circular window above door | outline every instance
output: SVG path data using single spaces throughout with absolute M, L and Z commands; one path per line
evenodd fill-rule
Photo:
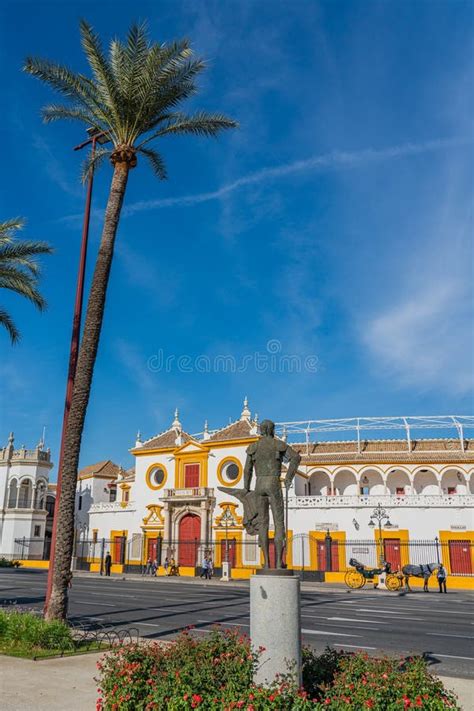
M 219 465 L 217 475 L 221 484 L 225 486 L 235 486 L 241 479 L 243 471 L 241 462 L 237 459 L 232 457 L 226 457 Z
M 166 482 L 167 478 L 167 474 L 166 470 L 164 466 L 160 464 L 154 464 L 147 470 L 146 477 L 146 482 L 148 487 L 153 490 L 157 490 L 162 488 Z

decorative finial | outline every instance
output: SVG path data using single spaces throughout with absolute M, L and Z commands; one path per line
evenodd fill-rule
M 175 430 L 181 431 L 182 427 L 181 423 L 179 419 L 179 411 L 176 407 L 174 416 L 174 420 L 172 424 L 172 428 L 177 429 Z
M 282 440 L 286 442 L 287 440 L 287 430 L 286 426 L 283 427 L 282 436 Z
M 12 432 L 10 432 L 8 441 L 8 445 L 11 447 L 13 447 L 14 441 L 14 433 Z
M 208 423 L 207 418 L 204 423 L 203 438 L 205 440 L 209 439 L 210 437 L 209 431 L 208 428 Z
M 243 410 L 242 410 L 240 419 L 249 421 L 251 416 L 251 413 L 248 407 L 248 400 L 247 396 L 245 396 L 243 404 Z

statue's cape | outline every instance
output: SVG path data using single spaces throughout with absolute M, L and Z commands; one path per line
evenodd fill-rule
M 258 532 L 259 523 L 258 519 L 259 515 L 258 508 L 258 496 L 255 491 L 247 491 L 243 489 L 218 486 L 219 490 L 236 498 L 242 503 L 244 515 L 243 518 L 243 525 L 248 534 L 252 535 L 256 535 Z M 267 510 L 266 515 L 268 518 L 268 503 L 266 508 Z

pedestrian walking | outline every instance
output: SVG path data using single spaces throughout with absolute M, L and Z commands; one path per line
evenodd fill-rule
M 110 576 L 111 572 L 112 560 L 110 552 L 108 551 L 105 557 L 105 562 L 104 560 L 105 568 L 105 576 Z
M 208 580 L 212 579 L 213 573 L 214 572 L 213 567 L 213 562 L 211 557 L 208 558 L 207 573 L 207 578 Z
M 208 561 L 207 556 L 204 556 L 204 558 L 202 562 L 202 567 L 201 571 L 200 578 L 204 578 L 207 579 L 208 575 Z
M 446 583 L 447 575 L 446 570 L 442 564 L 441 563 L 438 569 L 437 576 L 439 587 L 439 593 L 447 593 Z
M 165 575 L 168 575 L 169 561 L 168 557 L 166 557 L 164 561 L 164 569 Z
M 152 573 L 152 561 L 151 557 L 148 557 L 145 568 L 144 575 L 151 575 Z
M 152 567 L 152 575 L 155 576 L 156 576 L 158 569 L 158 562 L 156 558 L 153 560 Z

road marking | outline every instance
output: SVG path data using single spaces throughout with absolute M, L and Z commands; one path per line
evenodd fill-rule
M 417 617 L 405 616 L 402 612 L 398 613 L 386 611 L 378 611 L 367 609 L 359 609 L 356 611 L 369 612 L 378 617 L 382 616 L 382 617 L 388 614 L 392 615 L 396 615 L 396 617 L 390 619 L 394 622 L 398 620 L 402 621 L 403 620 L 407 620 L 420 621 L 425 618 Z
M 382 622 L 378 620 L 367 620 L 354 618 L 336 617 L 326 617 L 325 619 L 329 620 L 349 622 L 360 623 L 365 623 L 381 625 L 380 624 L 384 625 L 389 624 L 391 624 L 388 622 Z
M 375 650 L 378 648 L 368 646 L 356 645 L 344 644 L 339 644 L 335 645 L 339 647 L 349 648 L 360 649 L 371 650 Z
M 445 658 L 451 658 L 465 660 L 474 661 L 474 657 L 467 657 L 463 656 L 451 655 L 443 654 L 435 652 L 431 652 L 431 656 L 435 656 Z
M 72 605 L 77 604 L 84 604 L 98 606 L 104 606 L 115 607 L 117 606 L 113 603 L 103 603 L 99 602 L 91 603 L 91 601 L 86 601 L 74 599 L 72 599 L 71 602 Z
M 323 635 L 331 637 L 333 636 L 354 637 L 360 637 L 360 635 L 349 634 L 345 633 L 336 632 L 320 630 L 303 629 L 301 630 L 303 634 L 314 635 Z
M 427 635 L 432 636 L 436 636 L 449 637 L 467 639 L 474 640 L 474 636 L 469 636 L 453 634 L 443 633 L 426 633 Z

